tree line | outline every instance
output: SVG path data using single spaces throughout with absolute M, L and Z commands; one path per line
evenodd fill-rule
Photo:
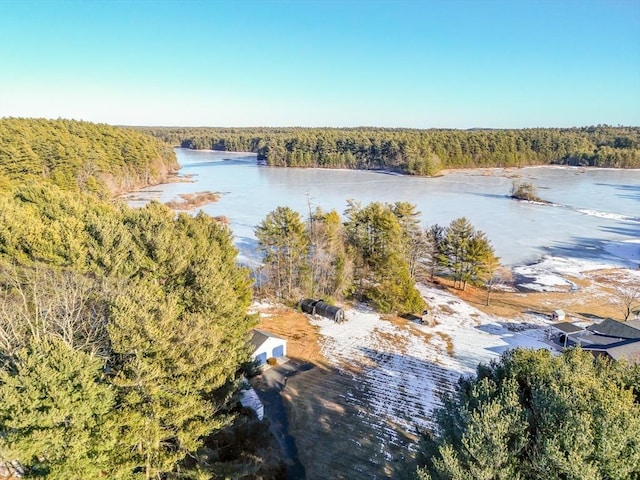
M 364 206 L 350 199 L 344 214 L 344 222 L 336 211 L 325 212 L 318 208 L 305 220 L 302 215 L 288 207 L 279 207 L 268 214 L 255 230 L 259 249 L 263 255 L 263 265 L 257 273 L 260 290 L 287 302 L 294 303 L 305 297 L 321 297 L 330 302 L 350 298 L 369 302 L 377 311 L 403 313 L 422 312 L 424 303 L 414 284 L 437 274 L 451 276 L 455 287 L 464 289 L 468 283 L 476 285 L 488 285 L 499 264 L 491 243 L 483 232 L 475 229 L 465 217 L 456 219 L 446 226 L 433 225 L 426 229 L 421 227 L 421 215 L 413 204 L 406 202 L 385 203 L 373 202 Z
M 179 214 L 156 202 L 136 210 L 112 199 L 106 182 L 95 188 L 78 180 L 84 159 L 95 146 L 96 181 L 104 180 L 101 174 L 109 171 L 117 185 L 126 185 L 131 172 L 142 172 L 154 165 L 163 146 L 160 141 L 133 131 L 79 122 L 4 119 L 2 123 L 2 154 L 0 168 L 4 179 L 0 191 L 0 461 L 18 461 L 25 478 L 69 479 L 74 478 L 146 479 L 209 478 L 234 470 L 208 442 L 234 420 L 234 397 L 241 374 L 249 363 L 248 332 L 255 320 L 247 312 L 252 296 L 252 282 L 248 270 L 236 264 L 237 253 L 228 226 L 204 214 Z M 254 472 L 264 461 L 246 456 L 237 469 Z M 46 150 L 63 149 L 53 157 L 42 154 Z
M 450 130 L 442 129 L 418 130 L 414 129 L 350 128 L 162 128 L 145 127 L 139 129 L 171 144 L 187 148 L 253 152 L 258 154 L 258 159 L 271 166 L 367 169 L 381 169 L 416 175 L 433 175 L 446 168 L 507 167 L 554 164 L 625 168 L 640 168 L 640 127 L 600 126 L 573 128 L 501 129 Z
M 87 191 L 107 197 L 113 194 L 128 191 L 164 180 L 169 172 L 176 170 L 178 166 L 173 150 L 163 142 L 134 130 L 80 121 L 13 118 L 0 118 L 0 185 L 16 181 L 22 182 L 30 178 L 47 181 L 66 189 Z

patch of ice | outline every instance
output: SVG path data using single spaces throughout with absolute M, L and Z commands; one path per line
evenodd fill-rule
M 569 287 L 573 290 L 578 287 L 566 278 L 566 276 L 581 278 L 584 272 L 603 269 L 611 268 L 611 265 L 606 263 L 587 260 L 552 256 L 545 256 L 537 263 L 513 268 L 514 275 L 524 278 L 517 284 L 530 290 L 541 291 L 556 291 L 567 290 L 559 288 L 560 286 Z
M 613 256 L 635 263 L 640 263 L 640 239 L 635 239 L 614 243 L 612 242 L 604 244 L 604 248 L 607 253 Z

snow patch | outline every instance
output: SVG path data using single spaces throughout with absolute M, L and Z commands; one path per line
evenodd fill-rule
M 640 221 L 639 217 L 633 217 L 625 215 L 588 209 L 576 209 L 576 211 L 584 214 L 590 216 L 621 221 L 631 221 L 636 222 Z
M 410 322 L 398 323 L 382 319 L 379 314 L 361 307 L 345 310 L 347 322 L 341 323 L 319 317 L 308 317 L 310 322 L 319 328 L 321 349 L 328 362 L 344 372 L 353 374 L 358 382 L 358 395 L 345 395 L 345 401 L 355 404 L 366 418 L 387 441 L 396 444 L 398 440 L 397 428 L 411 433 L 433 427 L 433 410 L 441 405 L 441 394 L 451 390 L 460 376 L 473 374 L 479 363 L 487 363 L 497 358 L 506 350 L 517 347 L 553 349 L 548 342 L 547 321 L 531 314 L 525 323 L 488 315 L 467 304 L 448 292 L 424 285 L 417 286 L 429 304 L 437 324 L 434 328 Z

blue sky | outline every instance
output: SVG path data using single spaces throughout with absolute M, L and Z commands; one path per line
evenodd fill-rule
M 640 0 L 392 1 L 373 0 L 223 1 L 124 1 L 0 0 L 0 116 L 71 118 L 114 124 L 208 126 L 367 126 L 434 128 L 517 128 L 606 124 L 640 125 Z

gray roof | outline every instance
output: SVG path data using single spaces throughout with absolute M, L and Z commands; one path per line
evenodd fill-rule
M 625 323 L 610 319 L 607 319 L 600 323 L 592 325 L 586 328 L 589 330 L 600 335 L 624 339 L 640 339 L 640 329 L 633 326 L 628 323 Z
M 622 340 L 619 338 L 610 337 L 596 334 L 587 330 L 585 330 L 576 334 L 569 334 L 569 339 L 578 344 L 584 347 L 590 346 L 594 346 L 594 348 L 600 348 L 604 346 L 620 343 Z
M 286 341 L 284 338 L 269 332 L 264 331 L 256 329 L 251 331 L 252 336 L 250 342 L 256 350 L 257 349 L 266 342 L 269 338 L 273 338 L 281 340 Z
M 570 322 L 558 322 L 560 323 L 555 323 L 550 326 L 554 328 L 555 328 L 567 334 L 575 333 L 576 332 L 582 331 L 585 329 L 582 327 L 580 327 Z
M 628 320 L 624 323 L 627 325 L 637 329 L 640 329 L 640 318 L 638 319 Z
M 635 364 L 640 364 L 640 340 L 636 339 L 626 340 L 607 346 L 601 345 L 594 345 L 583 347 L 584 350 L 596 352 L 605 352 L 613 359 L 617 361 L 623 360 Z
M 337 306 L 331 305 L 323 301 L 318 301 L 315 306 L 316 310 L 321 310 L 328 313 L 332 314 L 336 314 L 343 309 Z

